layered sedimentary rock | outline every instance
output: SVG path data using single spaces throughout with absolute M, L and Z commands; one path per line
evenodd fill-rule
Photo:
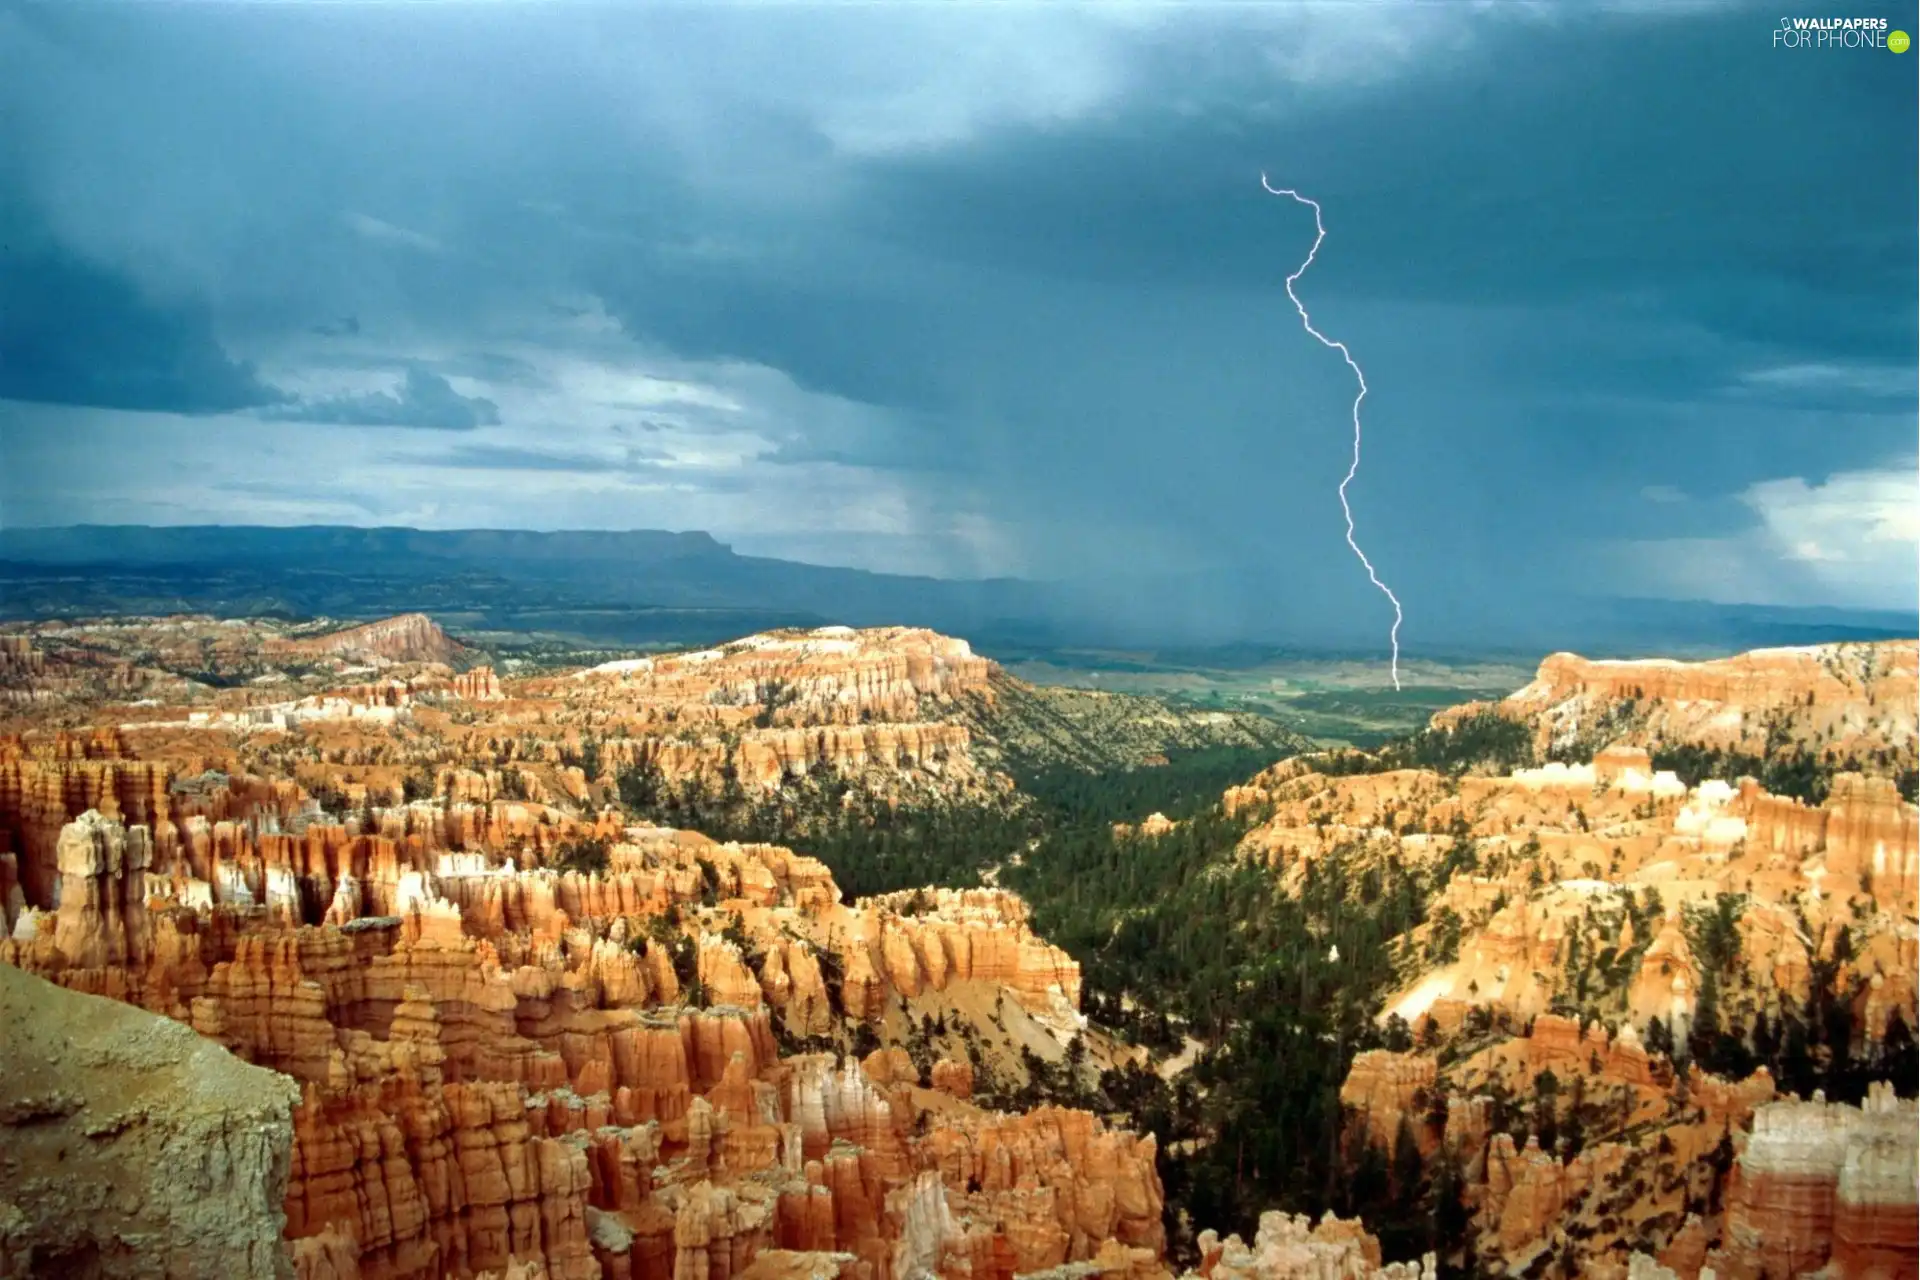
M 45 657 L 34 645 L 29 635 L 0 636 L 0 679 L 24 682 L 45 672 Z
M 460 802 L 517 801 L 577 811 L 616 798 L 623 776 L 642 774 L 638 793 L 680 795 L 685 788 L 759 800 L 818 778 L 877 802 L 972 803 L 1006 798 L 1012 781 L 997 769 L 1015 720 L 1047 727 L 1043 755 L 1080 760 L 1095 737 L 1095 757 L 1144 755 L 1168 745 L 1293 741 L 1285 733 L 1248 734 L 1261 719 L 1179 712 L 1151 699 L 1122 699 L 1082 724 L 1034 702 L 1046 700 L 956 639 L 911 627 L 768 632 L 702 652 L 627 659 L 567 674 L 508 680 L 484 665 L 457 673 L 447 664 L 475 659 L 419 614 L 320 635 L 266 620 L 140 619 L 81 627 L 34 626 L 17 637 L 19 680 L 0 672 L 0 691 L 21 704 L 12 720 L 0 698 L 0 761 L 9 728 L 31 740 L 52 713 L 69 723 L 84 716 L 126 735 L 114 757 L 168 762 L 182 773 L 214 769 L 296 781 L 332 813 L 371 801 L 383 807 L 431 795 Z
M 1774 1100 L 1776 1084 L 1763 1068 L 1744 1081 L 1722 1080 L 1647 1046 L 1687 1045 L 1701 1015 L 1757 1048 L 1763 1036 L 1803 1035 L 1807 1008 L 1831 1000 L 1851 1027 L 1852 1051 L 1872 1059 L 1882 1036 L 1904 1037 L 1920 1020 L 1914 981 L 1920 962 L 1920 812 L 1885 775 L 1914 756 L 1913 643 L 1752 653 L 1720 664 L 1590 663 L 1564 655 L 1546 661 L 1536 682 L 1502 704 L 1461 707 L 1435 718 L 1443 726 L 1489 710 L 1533 725 L 1538 749 L 1599 741 L 1590 763 L 1557 763 L 1496 776 L 1403 769 L 1330 777 L 1312 755 L 1284 762 L 1226 794 L 1228 808 L 1262 815 L 1240 848 L 1294 888 L 1331 860 L 1355 877 L 1414 867 L 1434 877 L 1427 921 L 1410 934 L 1405 984 L 1386 1003 L 1418 1048 L 1358 1054 L 1342 1090 L 1355 1140 L 1388 1153 L 1409 1132 L 1423 1159 L 1458 1170 L 1476 1258 L 1513 1274 L 1569 1257 L 1595 1280 L 1660 1265 L 1683 1275 L 1911 1274 L 1915 1156 L 1889 1137 L 1862 1138 L 1849 1157 L 1847 1134 L 1882 1132 L 1856 1109 Z M 1819 805 L 1769 793 L 1754 778 L 1709 778 L 1694 787 L 1653 766 L 1653 754 L 1677 743 L 1758 756 L 1801 753 L 1856 760 L 1880 773 L 1839 772 Z M 1843 1231 L 1837 1206 L 1844 1166 L 1857 1187 Z M 1876 1092 L 1866 1114 L 1893 1114 L 1891 1098 Z
M 1117 1243 L 1145 1276 L 1164 1250 L 1153 1142 L 1111 1132 L 1080 1111 L 997 1118 L 966 1108 L 971 1066 L 946 1061 L 929 1091 L 883 1056 L 866 1069 L 819 1055 L 781 1059 L 775 1024 L 810 1035 L 967 985 L 1073 1020 L 1078 968 L 1027 931 L 1024 904 L 1002 891 L 923 894 L 907 916 L 885 903 L 848 908 L 821 864 L 773 846 L 719 845 L 694 834 L 647 827 L 621 833 L 607 876 L 512 870 L 498 854 L 408 851 L 379 837 L 297 843 L 234 826 L 227 841 L 154 840 L 150 831 L 87 810 L 58 835 L 59 910 L 24 914 L 0 961 L 173 1015 L 218 1046 L 300 1082 L 285 1197 L 287 1232 L 303 1277 L 470 1275 L 535 1264 L 555 1278 L 742 1270 L 763 1247 L 850 1252 L 867 1280 L 890 1280 L 904 1265 L 1002 1275 L 1086 1260 Z M 940 1122 L 929 1130 L 916 1117 L 941 1096 Z M 686 1007 L 690 982 L 710 1006 Z M 326 923 L 301 923 L 323 901 Z
M 1611 1275 L 1628 1264 L 1632 1245 L 1650 1236 L 1664 1239 L 1665 1223 L 1679 1221 L 1688 1205 L 1708 1196 L 1713 1154 L 1728 1135 L 1743 1133 L 1776 1096 L 1773 1080 L 1762 1070 L 1736 1083 L 1649 1057 L 1629 1026 L 1613 1037 L 1600 1025 L 1542 1014 L 1523 1035 L 1481 1041 L 1478 1051 L 1439 1058 L 1431 1050 L 1358 1054 L 1341 1095 L 1352 1111 L 1355 1139 L 1390 1152 L 1402 1132 L 1410 1132 L 1424 1160 L 1449 1161 L 1460 1177 L 1476 1257 L 1518 1273 L 1542 1256 L 1574 1251 L 1591 1274 Z M 1562 1136 L 1543 1147 L 1536 1127 L 1548 1115 Z M 1695 1258 L 1696 1267 L 1709 1242 L 1703 1234 Z M 1515 1112 L 1513 1099 L 1529 1099 L 1524 1112 Z
M 1920 643 L 1904 640 L 1764 649 L 1703 663 L 1670 660 L 1594 661 L 1563 652 L 1544 659 L 1533 682 L 1498 704 L 1470 704 L 1441 713 L 1435 723 L 1450 723 L 1487 710 L 1531 725 L 1542 749 L 1603 731 L 1610 738 L 1634 744 L 1688 744 L 1765 755 L 1771 743 L 1785 742 L 1834 759 L 1890 751 L 1909 768 L 1914 764 L 1917 727 L 1913 690 L 1920 673 Z
M 1613 747 L 1589 764 L 1455 778 L 1417 769 L 1334 777 L 1318 773 L 1311 758 L 1289 761 L 1227 794 L 1230 807 L 1268 806 L 1272 813 L 1246 836 L 1241 851 L 1273 866 L 1292 885 L 1324 858 L 1452 866 L 1415 941 L 1447 953 L 1389 1001 L 1389 1010 L 1411 1023 L 1430 1015 L 1451 1029 L 1476 1007 L 1527 1019 L 1573 999 L 1586 1015 L 1645 1024 L 1656 1018 L 1684 1037 L 1704 981 L 1686 933 L 1692 916 L 1730 895 L 1737 907 L 1740 973 L 1715 977 L 1751 993 L 1742 999 L 1773 1017 L 1806 1001 L 1816 961 L 1832 960 L 1843 930 L 1847 949 L 1839 982 L 1856 991 L 1856 1016 L 1869 1038 L 1879 1038 L 1895 1010 L 1915 1026 L 1916 925 L 1920 923 L 1920 811 L 1883 778 L 1841 773 L 1821 806 L 1769 794 L 1753 781 L 1708 780 L 1691 789 L 1651 768 L 1644 750 Z
M 268 646 L 269 652 L 299 655 L 339 655 L 362 659 L 373 658 L 402 663 L 451 663 L 467 651 L 454 641 L 427 614 L 409 613 L 314 636 L 279 640 Z
M 1920 1219 L 1916 1218 L 1915 1170 L 1920 1164 L 1920 1116 L 1913 1101 L 1896 1099 L 1889 1085 L 1875 1084 L 1861 1107 L 1815 1101 L 1780 1101 L 1759 1109 L 1731 1184 L 1722 1245 L 1705 1257 L 1717 1276 L 1746 1280 L 1785 1277 L 1820 1271 L 1836 1278 L 1915 1275 L 1920 1269 Z
M 919 774 L 954 786 L 987 785 L 969 758 L 970 734 L 965 726 L 946 724 L 869 724 L 801 729 L 754 729 L 742 731 L 737 742 L 719 741 L 613 743 L 603 748 L 603 760 L 615 767 L 645 766 L 658 771 L 663 781 L 673 785 L 691 779 L 715 784 L 730 772 L 742 785 L 764 791 L 819 770 L 857 773 L 873 768 Z
M 0 1274 L 151 1277 L 292 1276 L 290 1259 L 282 1239 L 297 1088 L 285 1077 L 247 1064 L 185 1027 L 116 1002 L 65 990 L 0 964 L 0 1021 L 7 1029 L 0 1076 Z
M 1033 933 L 1024 902 L 999 890 L 916 892 L 846 903 L 824 864 L 801 853 L 632 821 L 648 790 L 690 786 L 776 805 L 817 794 L 876 805 L 997 798 L 988 732 L 962 712 L 1018 690 L 961 642 L 909 629 L 769 633 L 698 654 L 628 660 L 569 675 L 504 680 L 483 666 L 456 675 L 413 621 L 342 640 L 207 620 L 130 624 L 113 638 L 46 627 L 5 661 L 37 698 L 0 739 L 0 961 L 156 1011 L 297 1084 L 284 1200 L 290 1264 L 301 1277 L 453 1275 L 898 1280 L 913 1276 L 1162 1279 L 1166 1268 L 1156 1144 L 1069 1109 L 1003 1116 L 972 1105 L 976 1077 L 997 1091 L 1027 1050 L 1059 1063 L 1073 1039 L 1101 1040 L 1079 1014 L 1079 966 Z M 1343 1091 L 1358 1140 L 1389 1148 L 1406 1129 L 1425 1160 L 1457 1160 L 1477 1254 L 1516 1275 L 1568 1250 L 1610 1278 L 1643 1240 L 1690 1277 L 1716 1248 L 1736 1271 L 1746 1248 L 1708 1201 L 1774 1082 L 1679 1070 L 1642 1035 L 1684 1035 L 1711 979 L 1725 1014 L 1803 1005 L 1816 974 L 1831 976 L 1869 1045 L 1898 1013 L 1914 1026 L 1916 812 L 1881 778 L 1842 774 L 1824 805 L 1803 805 L 1730 778 L 1691 788 L 1654 769 L 1646 746 L 1614 744 L 1589 763 L 1459 779 L 1417 770 L 1334 779 L 1294 760 L 1229 793 L 1229 804 L 1273 809 L 1242 847 L 1293 886 L 1321 859 L 1435 870 L 1428 920 L 1401 942 L 1411 980 L 1391 1001 L 1423 1048 L 1361 1055 Z M 1251 1246 L 1206 1236 L 1202 1275 L 1397 1275 L 1359 1224 L 1272 1218 Z M 1828 1262 L 1899 1268 L 1888 1158 L 1864 1155 L 1832 1180 Z M 1696 914 L 1737 898 L 1737 962 L 1709 974 Z M 1834 721 L 1857 742 L 1888 727 L 1884 717 Z
M 952 698 L 961 694 L 985 692 L 994 664 L 973 654 L 966 642 L 921 629 L 887 628 L 859 631 L 844 627 L 827 627 L 808 632 L 777 632 L 746 637 L 720 649 L 611 663 L 578 673 L 575 679 L 590 684 L 617 683 L 653 699 L 758 709 L 768 706 L 773 723 L 847 723 L 914 718 L 922 697 Z
M 1382 1050 L 1370 1050 L 1357 1054 L 1339 1093 L 1341 1104 L 1357 1113 L 1369 1141 L 1389 1150 L 1403 1121 L 1422 1124 L 1425 1110 L 1438 1078 L 1437 1063 L 1425 1055 L 1395 1053 Z

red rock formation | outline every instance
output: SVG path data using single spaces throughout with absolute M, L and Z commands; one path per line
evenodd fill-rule
M 1920 643 L 1903 640 L 1755 650 L 1726 659 L 1694 663 L 1669 660 L 1591 661 L 1566 652 L 1545 658 L 1533 683 L 1497 704 L 1473 703 L 1440 713 L 1435 724 L 1451 723 L 1487 710 L 1533 725 L 1540 745 L 1567 741 L 1599 724 L 1612 724 L 1630 745 L 1687 743 L 1764 753 L 1771 723 L 1794 742 L 1837 759 L 1888 750 L 1909 767 L 1915 761 L 1916 711 L 1913 691 L 1920 672 Z M 1607 718 L 1630 701 L 1639 709 L 1634 723 Z
M 1889 1085 L 1875 1084 L 1862 1108 L 1823 1102 L 1780 1101 L 1759 1109 L 1729 1192 L 1723 1244 L 1705 1259 L 1717 1276 L 1741 1280 L 1786 1277 L 1817 1271 L 1839 1277 L 1912 1276 L 1920 1269 L 1920 1220 L 1916 1219 L 1916 1162 L 1920 1157 L 1920 1117 L 1913 1102 L 1896 1100 Z
M 994 663 L 973 655 L 966 642 L 915 628 L 885 628 L 862 631 L 830 626 L 811 632 L 775 632 L 747 637 L 716 650 L 616 662 L 580 673 L 574 678 L 594 684 L 616 683 L 646 698 L 742 707 L 748 719 L 772 698 L 775 723 L 860 723 L 863 719 L 898 720 L 916 715 L 922 697 L 951 698 L 964 694 L 986 694 Z
M 315 636 L 269 642 L 267 652 L 294 655 L 338 655 L 362 659 L 373 657 L 393 662 L 422 663 L 428 662 L 451 663 L 467 651 L 465 647 L 453 640 L 426 614 L 408 613 Z
M 1764 1070 L 1737 1084 L 1651 1062 L 1630 1026 L 1609 1037 L 1603 1026 L 1542 1014 L 1522 1039 L 1481 1041 L 1478 1052 L 1441 1060 L 1428 1051 L 1359 1054 L 1341 1093 L 1371 1142 L 1389 1143 L 1404 1115 L 1424 1156 L 1432 1158 L 1443 1150 L 1465 1179 L 1463 1202 L 1473 1210 L 1477 1254 L 1484 1264 L 1501 1258 L 1509 1272 L 1523 1270 L 1544 1251 L 1557 1255 L 1570 1246 L 1597 1267 L 1616 1244 L 1639 1238 L 1640 1225 L 1684 1207 L 1688 1188 L 1703 1196 L 1706 1185 L 1693 1182 L 1723 1135 L 1742 1132 L 1775 1092 Z M 1542 1150 L 1512 1100 L 1522 1100 L 1530 1117 L 1550 1109 L 1564 1126 L 1576 1111 L 1583 1117 L 1584 1145 L 1580 1150 Z M 1424 1094 L 1427 1103 L 1444 1098 L 1446 1123 L 1435 1135 L 1418 1104 Z M 1497 1107 L 1503 1109 L 1514 1132 L 1493 1132 Z
M 850 1016 L 878 1015 L 899 992 L 932 993 L 959 982 L 995 986 L 1047 1013 L 1078 1002 L 1078 968 L 1028 932 L 1024 904 L 1005 892 L 929 893 L 904 917 L 885 902 L 849 910 L 820 863 L 771 846 L 724 845 L 660 828 L 625 832 L 605 877 L 508 870 L 493 852 L 432 853 L 416 831 L 397 840 L 317 826 L 295 839 L 236 822 L 167 824 L 165 844 L 90 809 L 57 836 L 60 912 L 32 919 L 28 937 L 0 943 L 0 959 L 69 985 L 165 1011 L 242 1057 L 302 1080 L 287 1210 L 295 1266 L 302 1277 L 473 1275 L 536 1266 L 550 1276 L 732 1274 L 773 1244 L 850 1254 L 860 1275 L 889 1280 L 914 1267 L 986 1268 L 997 1276 L 1100 1256 L 1135 1280 L 1160 1276 L 1162 1198 L 1151 1141 L 1107 1131 L 1086 1113 L 1047 1110 L 1023 1117 L 988 1117 L 965 1106 L 971 1068 L 943 1060 L 937 1074 L 947 1100 L 938 1125 L 918 1136 L 917 1073 L 899 1050 L 836 1069 L 826 1057 L 779 1060 L 771 1026 L 779 1005 L 808 1019 L 828 1005 L 817 954 L 837 953 Z M 684 1010 L 674 961 L 658 938 L 638 943 L 644 920 L 697 904 L 714 875 L 765 951 L 758 976 L 732 941 L 698 934 L 692 955 L 713 1008 Z M 773 1172 L 793 1185 L 773 1195 L 763 1180 Z M 954 1215 L 1001 1226 L 960 1228 Z M 324 903 L 328 923 L 303 926 Z
M 17 681 L 23 684 L 45 672 L 44 655 L 37 650 L 28 636 L 0 636 L 0 679 L 11 683 Z
M 136 969 L 144 964 L 151 950 L 151 928 L 146 916 L 147 871 L 152 859 L 151 836 L 145 827 L 124 828 L 90 809 L 78 820 L 62 830 L 57 847 L 60 886 L 55 945 L 63 962 L 72 968 L 94 970 L 113 968 Z
M 1418 1138 L 1424 1125 L 1421 1100 L 1430 1095 L 1437 1081 L 1438 1068 L 1434 1059 L 1427 1055 L 1371 1050 L 1357 1054 L 1339 1094 L 1342 1105 L 1358 1111 L 1368 1141 L 1390 1151 L 1403 1118 L 1412 1125 Z
M 1326 778 L 1302 760 L 1271 770 L 1230 795 L 1242 806 L 1260 800 L 1273 812 L 1244 839 L 1242 853 L 1273 865 L 1289 889 L 1303 883 L 1307 868 L 1331 854 L 1429 866 L 1462 839 L 1471 842 L 1479 868 L 1452 874 L 1431 910 L 1435 919 L 1415 940 L 1430 936 L 1449 912 L 1461 937 L 1456 960 L 1421 974 L 1388 1003 L 1410 1025 L 1431 1011 L 1458 1022 L 1476 1005 L 1525 1021 L 1570 999 L 1586 973 L 1586 1014 L 1645 1024 L 1656 1017 L 1683 1031 L 1702 981 L 1683 930 L 1687 911 L 1731 893 L 1741 905 L 1743 983 L 1758 987 L 1767 1006 L 1796 1007 L 1807 998 L 1813 963 L 1801 935 L 1836 936 L 1842 925 L 1851 931 L 1860 974 L 1869 984 L 1857 1014 L 1874 1037 L 1898 1008 L 1913 1026 L 1917 1017 L 1909 937 L 1920 895 L 1920 811 L 1880 779 L 1840 773 L 1825 804 L 1815 808 L 1768 794 L 1750 781 L 1738 788 L 1712 781 L 1690 791 L 1669 775 L 1649 776 L 1639 749 L 1617 748 L 1589 766 L 1554 766 L 1503 777 L 1446 778 L 1416 769 Z M 1636 958 L 1629 982 L 1597 1000 L 1596 957 L 1624 952 Z M 1638 938 L 1628 907 L 1658 894 L 1665 917 Z
M 779 1057 L 781 1036 L 847 1038 L 858 1019 L 889 1038 L 930 1009 L 956 1019 L 1013 1003 L 1020 1034 L 1064 1041 L 1080 1031 L 1078 966 L 1033 933 L 1024 902 L 1001 891 L 907 893 L 847 904 L 822 863 L 784 849 L 625 823 L 609 796 L 622 769 L 649 764 L 666 781 L 734 776 L 766 790 L 829 769 L 873 799 L 975 796 L 1006 784 L 977 765 L 957 701 L 994 697 L 997 670 L 958 642 L 923 631 L 772 633 L 713 650 L 503 684 L 487 667 L 454 675 L 424 618 L 291 641 L 272 625 L 140 624 L 95 656 L 51 649 L 30 678 L 89 730 L 0 735 L 0 961 L 161 1012 L 302 1086 L 288 1204 L 293 1265 L 303 1277 L 509 1275 L 870 1280 L 1009 1280 L 1016 1274 L 1165 1280 L 1155 1144 L 1069 1110 L 993 1116 L 971 1105 L 972 1063 L 887 1049 L 857 1064 L 826 1054 Z M 1454 780 L 1418 770 L 1331 779 L 1290 760 L 1229 797 L 1275 809 L 1245 846 L 1291 884 L 1343 845 L 1432 867 L 1464 829 L 1480 866 L 1441 887 L 1419 946 L 1456 914 L 1461 958 L 1420 977 L 1395 1006 L 1430 1034 L 1483 1036 L 1442 1069 L 1430 1053 L 1362 1055 L 1342 1094 L 1378 1143 L 1409 1118 L 1424 1154 L 1446 1143 L 1460 1158 L 1484 1256 L 1505 1253 L 1512 1272 L 1618 1211 L 1598 1208 L 1641 1152 L 1624 1133 L 1659 1134 L 1672 1148 L 1636 1222 L 1684 1211 L 1706 1154 L 1773 1092 L 1763 1075 L 1735 1086 L 1648 1057 L 1632 1026 L 1690 1010 L 1699 978 L 1681 926 L 1686 905 L 1741 895 L 1741 990 L 1796 1000 L 1840 922 L 1851 924 L 1858 1020 L 1871 1031 L 1914 1004 L 1915 811 L 1874 780 L 1844 778 L 1820 809 L 1725 784 L 1689 791 L 1624 744 L 1583 765 Z M 1252 1276 L 1393 1274 L 1358 1224 L 1275 1221 L 1250 1248 L 1211 1240 L 1202 1271 Z M 1882 1185 L 1894 1161 L 1863 1156 L 1853 1182 L 1838 1174 L 1825 1227 L 1836 1266 L 1898 1266 L 1899 1213 Z M 1571 1161 L 1497 1133 L 1551 1071 L 1566 1098 L 1581 1091 L 1608 1125 Z M 1624 987 L 1591 996 L 1619 1033 L 1564 1017 L 1581 957 L 1631 946 Z M 1668 915 L 1632 938 L 1622 903 L 1658 889 Z M 165 665 L 243 675 L 248 684 L 218 691 L 169 677 Z M 1902 709 L 1875 706 L 1867 733 L 1883 734 Z
M 958 1062 L 943 1058 L 934 1063 L 931 1070 L 932 1088 L 964 1100 L 971 1097 L 974 1080 L 972 1064 L 963 1061 Z
M 498 701 L 504 696 L 499 682 L 492 667 L 482 665 L 452 677 L 448 684 L 449 691 L 455 697 L 471 701 Z

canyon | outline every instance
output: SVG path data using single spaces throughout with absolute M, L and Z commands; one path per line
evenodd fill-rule
M 1007 714 L 1046 701 L 958 639 L 912 628 L 764 633 L 713 649 L 511 675 L 419 614 L 336 630 L 191 619 L 36 625 L 0 639 L 0 998 L 34 1034 L 29 1075 L 0 1084 L 0 1275 L 70 1265 L 83 1235 L 105 1274 L 634 1277 L 1168 1277 L 1181 1269 L 1226 1280 L 1437 1275 L 1437 1260 L 1385 1262 L 1374 1223 L 1271 1211 L 1248 1240 L 1196 1222 L 1197 1257 L 1172 1261 L 1162 1143 L 1110 1112 L 1000 1102 L 1039 1069 L 1096 1072 L 1150 1056 L 1087 1018 L 1082 964 L 1035 929 L 1033 905 L 988 882 L 846 899 L 832 868 L 803 845 L 726 839 L 638 817 L 622 802 L 622 780 L 780 799 L 826 777 L 882 806 L 1024 804 L 1004 761 L 1033 741 L 1104 760 L 1080 729 Z M 1475 1256 L 1502 1274 L 1757 1276 L 1915 1274 L 1914 1103 L 1876 1080 L 1857 1105 L 1792 1095 L 1762 1067 L 1730 1079 L 1674 1057 L 1703 1020 L 1781 1019 L 1834 991 L 1867 1049 L 1918 1027 L 1920 813 L 1884 773 L 1841 771 L 1819 805 L 1767 793 L 1753 778 L 1683 783 L 1650 755 L 1668 741 L 1752 744 L 1746 729 L 1712 738 L 1728 713 L 1792 715 L 1798 738 L 1911 757 L 1913 646 L 1666 666 L 1649 683 L 1558 655 L 1495 713 L 1563 742 L 1628 697 L 1672 704 L 1578 761 L 1492 774 L 1411 769 L 1327 774 L 1300 753 L 1228 790 L 1221 805 L 1247 824 L 1234 857 L 1295 888 L 1331 858 L 1422 868 L 1436 888 L 1379 1016 L 1404 1043 L 1355 1055 L 1340 1094 L 1352 1143 L 1456 1170 Z M 157 1182 L 189 1114 L 239 1154 L 119 1222 L 48 1193 L 59 1150 Z M 73 1050 L 45 1032 L 88 1019 L 92 1038 L 148 1054 L 125 1067 L 152 1095 L 120 1100 L 88 1074 L 60 1092 Z M 1169 747 L 1245 730 L 1157 709 L 1121 737 L 1140 768 Z M 1149 849 L 1182 825 L 1157 813 L 1117 835 Z M 174 1107 L 169 1099 L 226 1080 L 219 1106 Z

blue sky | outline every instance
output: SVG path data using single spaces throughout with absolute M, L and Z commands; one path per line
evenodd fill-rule
M 1312 243 L 1311 214 L 1260 191 L 1261 171 L 1322 201 L 1329 237 L 1299 289 L 1321 330 L 1346 342 L 1369 374 L 1364 462 L 1350 493 L 1363 547 L 1406 602 L 1412 639 L 1424 612 L 1518 610 L 1557 590 L 1773 603 L 1912 607 L 1916 597 L 1916 53 L 1772 48 L 1777 4 L 1432 3 L 621 7 L 575 3 L 0 5 L 0 390 L 0 522 L 303 523 L 706 529 L 743 551 L 886 570 L 1095 578 L 1132 607 L 1389 616 L 1346 547 L 1335 489 L 1348 461 L 1349 371 L 1303 332 L 1281 285 Z M 1859 2 L 1807 14 L 1874 13 L 1916 31 L 1914 5 Z

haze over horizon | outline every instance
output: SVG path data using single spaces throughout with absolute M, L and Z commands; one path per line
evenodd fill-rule
M 930 576 L 1070 579 L 1106 589 L 1090 608 L 1179 610 L 1232 627 L 1262 611 L 1317 610 L 1383 639 L 1391 613 L 1345 545 L 1335 489 L 1348 464 L 1351 373 L 1303 331 L 1281 284 L 1312 244 L 1312 214 L 1260 191 L 1260 171 L 1322 202 L 1329 235 L 1299 294 L 1367 370 L 1366 451 L 1351 493 L 1360 542 L 1407 606 L 1406 640 L 1448 614 L 1528 621 L 1554 592 L 1910 611 L 1920 591 L 1915 425 L 1920 204 L 1902 158 L 1917 151 L 1914 58 L 1770 47 L 1777 14 L 1749 4 L 1133 6 L 987 10 L 314 5 L 0 6 L 0 109 L 17 122 L 0 149 L 0 351 L 0 527 L 129 523 L 704 530 L 743 554 Z M 1865 6 L 1914 29 L 1913 3 Z M 1141 581 L 1188 586 L 1142 601 Z

